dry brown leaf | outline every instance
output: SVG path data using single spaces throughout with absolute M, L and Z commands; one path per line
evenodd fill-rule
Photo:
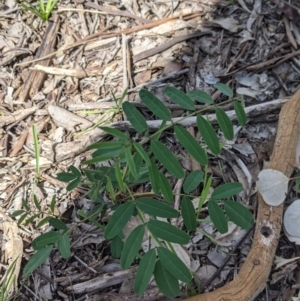
M 14 271 L 15 279 L 14 285 L 12 287 L 12 291 L 17 288 L 18 278 L 20 270 L 21 263 L 23 251 L 23 242 L 21 236 L 20 238 L 18 227 L 15 221 L 9 216 L 0 209 L 0 230 L 3 234 L 2 243 L 2 248 L 1 252 L 2 252 L 1 262 L 4 264 L 9 266 L 11 264 L 16 260 L 16 263 Z M 5 278 L 3 276 L 2 280 Z M 3 270 L 2 273 L 3 275 Z

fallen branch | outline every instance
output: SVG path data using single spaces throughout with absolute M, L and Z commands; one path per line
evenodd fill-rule
M 97 127 L 83 135 L 76 137 L 74 141 L 54 144 L 52 148 L 46 147 L 42 147 L 45 151 L 42 155 L 53 161 L 62 161 L 74 157 L 74 156 L 84 152 L 88 146 L 103 139 L 108 134 Z M 244 108 L 249 121 L 249 118 L 269 113 L 276 109 L 279 109 L 289 99 L 279 99 L 251 106 Z M 50 117 L 54 119 L 57 126 L 67 127 L 66 126 L 65 122 L 70 120 L 71 116 L 67 119 L 61 117 L 72 113 L 60 107 L 49 105 L 48 110 Z M 172 119 L 172 123 L 176 122 L 185 127 L 196 126 L 196 116 L 183 118 L 181 117 Z M 129 121 L 119 121 L 106 126 L 118 129 L 124 131 L 135 131 Z M 158 130 L 163 120 L 152 120 L 147 122 L 150 131 Z M 236 120 L 236 115 L 234 109 L 226 112 L 231 120 Z M 208 114 L 207 117 L 211 123 L 217 123 L 216 114 Z M 42 141 L 48 145 L 52 143 L 51 141 L 48 142 Z M 74 114 L 74 120 L 77 120 L 76 116 Z M 58 110 L 62 112 L 58 114 Z
M 259 202 L 255 233 L 251 249 L 247 258 L 235 280 L 221 288 L 214 291 L 186 299 L 185 301 L 247 301 L 254 300 L 257 295 L 265 288 L 270 271 L 280 235 L 282 220 L 283 204 L 276 207 L 269 206 L 264 201 L 260 193 L 258 196 Z M 280 113 L 278 129 L 275 143 L 273 153 L 270 160 L 269 168 L 278 170 L 283 173 L 289 178 L 297 165 L 296 158 L 296 148 L 300 132 L 300 89 L 296 94 L 284 105 Z

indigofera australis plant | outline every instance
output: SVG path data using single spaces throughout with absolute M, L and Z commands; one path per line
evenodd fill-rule
M 254 221 L 253 216 L 249 210 L 233 198 L 244 190 L 240 182 L 224 183 L 216 188 L 207 201 L 213 177 L 208 172 L 208 156 L 218 156 L 225 141 L 220 141 L 213 127 L 204 115 L 205 109 L 195 112 L 195 102 L 205 103 L 209 109 L 215 108 L 219 127 L 228 141 L 234 138 L 233 124 L 225 112 L 220 108 L 214 105 L 212 97 L 203 91 L 191 91 L 188 95 L 173 87 L 167 87 L 164 91 L 171 101 L 189 112 L 189 116 L 196 116 L 197 128 L 201 135 L 201 141 L 196 140 L 184 127 L 172 122 L 171 112 L 157 97 L 147 90 L 141 90 L 139 94 L 142 102 L 155 116 L 162 121 L 159 130 L 150 134 L 147 122 L 139 110 L 131 102 L 123 102 L 122 109 L 128 120 L 139 135 L 133 139 L 129 135 L 114 128 L 101 127 L 107 134 L 112 136 L 113 140 L 96 143 L 87 148 L 94 151 L 90 159 L 82 163 L 81 171 L 72 165 L 69 171 L 57 174 L 58 179 L 68 183 L 67 190 L 72 190 L 80 184 L 88 190 L 87 195 L 96 205 L 89 211 L 78 210 L 78 215 L 82 218 L 81 222 L 89 221 L 104 231 L 105 238 L 110 241 L 111 254 L 119 259 L 123 269 L 128 269 L 134 261 L 139 264 L 134 284 L 134 291 L 140 295 L 146 290 L 152 275 L 162 293 L 169 297 L 180 295 L 179 280 L 190 285 L 192 278 L 192 273 L 176 254 L 172 243 L 186 245 L 198 227 L 202 208 L 207 205 L 210 220 L 220 233 L 227 233 L 229 220 L 245 229 L 249 229 Z M 48 222 L 54 229 L 37 237 L 32 244 L 35 253 L 24 268 L 23 275 L 27 276 L 46 260 L 56 245 L 63 258 L 70 256 L 70 241 L 69 234 L 74 226 L 68 227 L 60 217 L 54 215 L 55 197 L 50 204 L 51 214 L 40 221 L 38 227 Z M 187 174 L 180 163 L 180 157 L 176 155 L 163 143 L 162 132 L 173 129 L 177 141 L 187 154 L 201 165 L 202 170 L 196 170 Z M 175 178 L 184 180 L 179 211 L 173 208 L 174 195 L 170 180 Z M 246 125 L 246 115 L 240 101 L 234 101 L 234 107 L 239 125 Z M 132 216 L 137 216 L 141 223 L 137 225 L 125 240 L 123 230 Z M 142 243 L 146 230 L 150 236 L 153 248 L 144 253 L 140 253 Z M 216 84 L 216 88 L 230 98 L 234 97 L 232 90 L 224 84 Z M 184 227 L 180 229 L 171 224 L 169 219 L 183 218 Z M 151 189 L 143 194 L 136 191 L 137 185 L 150 184 Z M 108 212 L 112 213 L 106 225 L 103 221 Z M 28 214 L 23 220 L 27 223 L 34 220 Z M 38 210 L 39 204 L 35 199 L 35 204 Z M 195 207 L 195 197 L 198 201 Z M 200 190 L 199 194 L 192 193 Z M 27 212 L 28 206 L 22 213 Z M 110 164 L 101 164 L 105 161 Z

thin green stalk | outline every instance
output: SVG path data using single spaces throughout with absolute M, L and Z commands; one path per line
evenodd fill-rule
M 37 132 L 36 125 L 33 125 L 32 128 L 34 143 L 34 147 L 36 163 L 36 176 L 38 177 L 40 173 L 40 159 L 39 144 Z
M 146 221 L 143 214 L 140 210 L 141 209 L 137 208 L 138 215 L 143 224 L 146 224 Z M 152 233 L 151 232 L 150 230 L 149 232 L 151 236 L 156 242 L 161 248 L 162 246 L 162 245 L 158 238 Z M 126 185 L 127 190 L 130 195 L 132 200 L 134 200 L 134 198 L 128 186 Z
M 176 255 L 177 255 L 177 254 L 173 246 L 170 242 L 166 241 L 168 242 L 166 242 L 171 251 Z

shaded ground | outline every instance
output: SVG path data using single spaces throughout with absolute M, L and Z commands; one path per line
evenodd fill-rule
M 223 181 L 239 180 L 250 194 L 247 204 L 255 213 L 256 199 L 252 185 L 272 151 L 278 113 L 284 99 L 298 89 L 300 64 L 298 47 L 300 19 L 295 0 L 289 5 L 282 1 L 239 1 L 230 5 L 225 1 L 112 1 L 103 3 L 77 1 L 71 2 L 59 2 L 50 22 L 44 23 L 32 13 L 17 9 L 17 4 L 10 0 L 0 5 L 0 104 L 1 108 L 0 165 L 0 199 L 2 213 L 11 213 L 22 208 L 22 198 L 34 209 L 32 198 L 35 170 L 33 141 L 31 126 L 36 123 L 41 147 L 41 180 L 33 191 L 41 203 L 41 213 L 31 225 L 20 227 L 19 232 L 23 241 L 23 254 L 20 270 L 33 253 L 29 243 L 48 228 L 37 229 L 36 225 L 47 213 L 53 195 L 57 196 L 56 214 L 62 214 L 72 222 L 78 222 L 77 210 L 91 208 L 91 201 L 81 197 L 85 191 L 79 188 L 67 193 L 65 184 L 55 179 L 57 173 L 68 169 L 71 164 L 77 166 L 91 154 L 85 150 L 88 145 L 103 138 L 104 134 L 95 128 L 99 125 L 108 125 L 114 122 L 116 128 L 127 130 L 123 117 L 112 100 L 112 91 L 118 98 L 128 86 L 129 92 L 125 99 L 133 102 L 149 120 L 153 118 L 140 102 L 137 92 L 144 85 L 170 107 L 173 118 L 187 114 L 169 103 L 162 91 L 168 84 L 188 92 L 198 88 L 212 95 L 216 104 L 226 100 L 212 85 L 220 81 L 227 84 L 239 95 L 244 95 L 245 107 L 255 106 L 245 128 L 236 127 L 235 141 L 227 144 L 222 155 L 211 160 L 210 171 L 214 176 L 213 188 Z M 119 300 L 155 300 L 161 297 L 155 287 L 142 297 L 132 295 L 132 280 L 135 270 L 121 271 L 118 261 L 112 258 L 101 230 L 87 223 L 75 228 L 72 234 L 72 257 L 65 261 L 55 250 L 47 263 L 27 280 L 17 300 L 40 298 L 38 300 Z M 231 280 L 245 259 L 251 244 L 251 235 L 234 226 L 227 236 L 221 237 L 211 226 L 205 229 L 228 251 L 236 253 L 222 269 L 218 270 L 226 258 L 226 254 L 207 238 L 198 234 L 186 249 L 191 259 L 191 266 L 205 284 L 217 270 L 217 277 L 209 282 L 208 289 L 218 287 Z M 256 300 L 290 300 L 299 284 L 299 272 L 296 264 L 292 263 L 278 271 L 273 271 L 266 289 Z M 282 235 L 276 255 L 285 258 L 299 257 L 299 249 Z M 171 131 L 162 136 L 174 153 L 180 152 Z M 97 276 L 98 282 L 84 293 L 79 293 L 80 288 L 88 287 L 87 281 Z M 11 254 L 2 252 L 3 271 Z M 289 199 L 298 198 L 292 182 Z M 194 168 L 187 158 L 184 168 L 189 171 Z M 233 109 L 230 103 L 222 106 L 227 110 Z M 244 243 L 236 249 L 237 242 L 245 238 Z M 175 189 L 180 189 L 182 183 L 174 183 Z

